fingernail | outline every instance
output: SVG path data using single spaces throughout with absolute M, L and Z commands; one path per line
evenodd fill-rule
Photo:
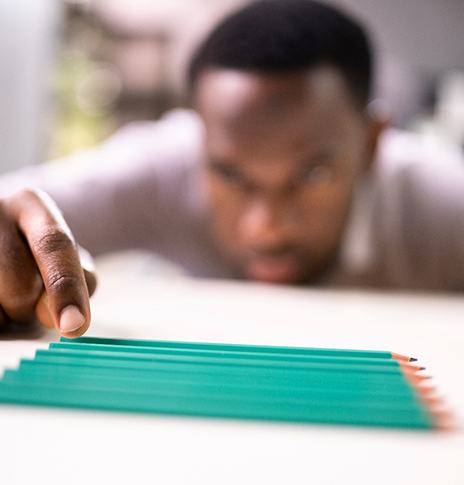
M 60 320 L 60 329 L 64 332 L 71 332 L 76 330 L 80 328 L 85 322 L 85 317 L 76 306 L 70 305 L 65 308 L 61 313 Z

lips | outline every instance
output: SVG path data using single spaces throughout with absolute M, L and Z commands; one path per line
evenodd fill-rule
M 289 283 L 297 281 L 300 275 L 300 266 L 296 258 L 292 257 L 275 257 L 271 258 L 262 258 L 250 260 L 246 268 L 246 273 L 249 278 L 254 280 L 272 283 Z

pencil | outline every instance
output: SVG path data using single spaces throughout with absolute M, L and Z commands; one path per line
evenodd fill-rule
M 110 356 L 119 356 L 124 359 L 125 354 L 137 354 L 141 356 L 136 358 L 156 358 L 156 356 L 172 360 L 176 360 L 178 356 L 183 360 L 191 360 L 220 358 L 222 362 L 228 362 L 236 360 L 237 363 L 254 361 L 266 364 L 270 362 L 284 362 L 286 365 L 293 362 L 308 363 L 320 363 L 329 365 L 332 363 L 347 364 L 399 366 L 403 361 L 379 358 L 372 359 L 368 358 L 352 357 L 346 357 L 343 355 L 333 355 L 335 356 L 313 354 L 305 355 L 275 353 L 271 352 L 267 353 L 257 353 L 233 350 L 224 351 L 218 350 L 180 349 L 172 348 L 174 349 L 134 346 L 106 345 L 60 342 L 62 343 L 50 343 L 50 349 L 54 349 L 77 351 L 88 351 L 90 355 L 98 355 L 103 356 L 102 352 L 106 353 Z
M 62 337 L 60 342 L 82 343 L 95 344 L 104 346 L 111 345 L 118 345 L 124 347 L 129 346 L 155 348 L 180 349 L 230 351 L 261 353 L 275 353 L 289 355 L 319 355 L 370 358 L 374 359 L 376 358 L 391 359 L 409 362 L 418 361 L 415 358 L 388 351 L 374 350 L 335 349 L 327 348 L 274 346 L 216 343 L 191 342 L 129 339 L 119 339 L 96 337 L 81 337 L 74 339 L 69 339 Z
M 165 367 L 202 371 L 212 369 L 216 372 L 224 373 L 249 372 L 259 373 L 264 372 L 283 372 L 287 374 L 291 372 L 298 372 L 349 373 L 357 373 L 362 372 L 367 373 L 392 374 L 414 374 L 421 370 L 420 366 L 392 361 L 386 361 L 384 365 L 373 366 L 356 363 L 352 364 L 343 362 L 331 361 L 330 363 L 296 362 L 281 363 L 265 359 L 259 361 L 245 359 L 241 360 L 212 357 L 207 357 L 200 359 L 183 356 L 172 356 L 129 355 L 123 352 L 89 352 L 77 350 L 50 349 L 48 350 L 37 350 L 36 359 L 52 359 L 56 362 L 77 359 L 80 363 L 87 362 L 98 365 L 106 361 L 115 366 L 125 366 L 138 368 L 149 367 L 153 369 Z

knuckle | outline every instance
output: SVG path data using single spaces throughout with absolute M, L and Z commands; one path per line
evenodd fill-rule
M 16 194 L 16 196 L 20 199 L 32 199 L 32 198 L 36 199 L 39 197 L 37 189 L 32 188 L 28 187 L 27 187 L 20 189 Z
M 35 200 L 39 199 L 38 190 L 31 188 L 22 188 L 12 194 L 6 198 L 6 202 L 8 206 L 14 207 L 28 201 Z
M 76 275 L 70 273 L 62 272 L 56 272 L 51 274 L 47 277 L 47 281 L 45 282 L 47 289 L 49 293 L 60 294 L 68 292 L 73 290 L 80 285 L 80 278 Z
M 35 253 L 43 255 L 48 255 L 67 250 L 73 243 L 69 235 L 65 231 L 56 227 L 52 227 L 46 229 L 32 244 L 32 249 Z

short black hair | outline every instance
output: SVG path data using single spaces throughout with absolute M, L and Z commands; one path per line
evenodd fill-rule
M 199 47 L 192 58 L 187 72 L 189 89 L 192 92 L 201 73 L 210 68 L 224 68 L 271 73 L 296 71 L 326 65 L 334 67 L 341 73 L 356 101 L 362 106 L 366 105 L 370 96 L 372 77 L 372 56 L 370 42 L 365 29 L 356 21 L 336 8 L 311 0 L 258 0 L 230 15 L 217 25 Z

